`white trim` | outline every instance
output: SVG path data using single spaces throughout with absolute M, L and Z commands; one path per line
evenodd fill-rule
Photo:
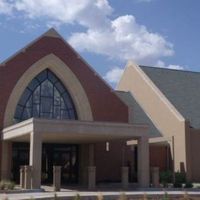
M 84 89 L 78 79 L 75 75 L 71 70 L 63 61 L 53 54 L 49 54 L 36 62 L 25 71 L 16 84 L 11 93 L 7 103 L 5 112 L 4 117 L 4 127 L 10 126 L 14 123 L 13 120 L 16 107 L 19 100 L 25 89 L 31 80 L 38 74 L 42 71 L 48 68 L 49 69 L 61 80 L 64 85 L 68 90 L 72 98 L 75 105 L 78 117 L 79 120 L 93 121 L 92 111 L 90 105 L 88 98 Z
M 12 140 L 31 133 L 32 132 L 37 134 L 41 134 L 45 138 L 49 138 L 53 137 L 60 141 L 61 140 L 65 141 L 70 142 L 75 140 L 81 142 L 86 142 L 91 141 L 95 142 L 104 141 L 104 142 L 119 139 L 126 139 L 128 140 L 133 139 L 137 139 L 141 137 L 148 137 L 148 128 L 146 125 L 130 124 L 122 123 L 100 122 L 81 121 L 75 120 L 49 120 L 45 119 L 33 118 L 20 123 L 16 125 L 13 125 L 7 128 L 3 129 L 3 140 Z

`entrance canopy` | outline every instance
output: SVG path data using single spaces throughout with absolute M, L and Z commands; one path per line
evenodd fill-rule
M 103 122 L 84 121 L 70 120 L 52 120 L 31 118 L 27 120 L 11 126 L 3 129 L 3 140 L 20 141 L 30 141 L 30 132 L 41 136 L 41 140 L 46 142 L 75 143 L 79 144 L 80 143 L 93 143 L 107 141 L 122 139 L 130 140 L 136 139 L 136 140 L 143 136 L 147 136 L 147 132 L 148 128 L 146 125 L 138 124 L 117 123 Z
M 89 170 L 94 168 L 94 143 L 101 142 L 107 142 L 113 140 L 138 140 L 138 180 L 139 184 L 143 187 L 147 187 L 149 184 L 149 156 L 148 135 L 147 131 L 148 127 L 145 125 L 122 123 L 100 122 L 87 121 L 69 120 L 53 120 L 41 119 L 32 118 L 27 120 L 3 129 L 2 139 L 3 139 L 3 148 L 2 170 L 3 178 L 6 179 L 9 175 L 9 144 L 13 141 L 26 142 L 30 142 L 29 159 L 29 166 L 31 166 L 31 170 L 32 176 L 31 175 L 32 186 L 30 186 L 34 189 L 40 188 L 41 184 L 41 180 L 42 152 L 42 143 L 50 143 L 87 144 L 89 147 L 87 155 L 88 159 L 88 187 L 93 187 L 95 180 L 93 172 Z

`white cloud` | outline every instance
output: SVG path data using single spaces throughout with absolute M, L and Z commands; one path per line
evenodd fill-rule
M 112 68 L 110 71 L 107 72 L 103 78 L 107 81 L 111 83 L 112 83 L 116 84 L 120 79 L 123 73 L 124 69 L 117 67 Z
M 43 18 L 46 22 L 47 26 L 51 25 L 58 26 L 70 23 L 78 24 L 86 28 L 86 31 L 82 32 L 73 33 L 69 39 L 69 42 L 77 49 L 104 55 L 113 59 L 117 59 L 122 61 L 132 59 L 141 64 L 152 64 L 162 57 L 174 55 L 173 45 L 162 36 L 160 34 L 151 32 L 144 26 L 137 23 L 135 17 L 132 15 L 128 15 L 120 16 L 112 20 L 110 16 L 112 13 L 113 9 L 109 4 L 108 0 L 42 0 L 38 1 L 34 0 L 16 0 L 11 2 L 15 10 L 29 18 L 34 19 L 39 19 Z
M 180 70 L 184 70 L 185 68 L 185 67 L 178 65 L 172 65 L 174 64 L 166 65 L 163 61 L 159 60 L 158 60 L 156 64 L 155 65 L 155 66 L 163 68 L 173 69 Z
M 36 18 L 45 17 L 49 19 L 49 20 L 53 20 L 62 23 L 78 23 L 84 26 L 90 27 L 94 27 L 98 25 L 106 23 L 105 19 L 105 15 L 106 16 L 112 13 L 112 9 L 107 0 L 51 0 L 42 0 L 38 1 L 32 0 L 16 0 L 14 5 L 17 10 L 25 13 L 27 17 L 34 19 Z
M 73 34 L 69 39 L 69 42 L 76 48 L 82 51 L 95 52 L 95 53 L 105 55 L 113 59 L 117 59 L 124 60 L 132 59 L 138 62 L 143 64 L 148 63 L 153 63 L 159 58 L 165 56 L 169 56 L 173 55 L 173 45 L 165 40 L 161 35 L 148 31 L 146 27 L 137 23 L 133 15 L 126 15 L 125 16 L 121 16 L 111 21 L 110 22 L 105 29 L 94 29 L 88 28 L 87 32 L 77 33 Z
M 7 1 L 3 0 L 0 0 L 0 14 L 5 14 L 10 15 L 12 12 L 12 8 L 13 8 L 11 4 L 10 5 Z
M 168 65 L 167 68 L 172 69 L 180 70 L 184 70 L 185 68 L 183 66 L 177 65 Z
M 17 11 L 17 14 L 22 15 L 30 19 L 41 19 L 46 22 L 47 26 L 56 26 L 58 27 L 62 25 L 71 24 L 80 25 L 85 28 L 85 31 L 72 33 L 71 37 L 68 40 L 75 48 L 81 51 L 86 51 L 107 56 L 109 58 L 124 62 L 130 59 L 134 60 L 136 63 L 146 65 L 154 65 L 160 67 L 182 69 L 183 67 L 176 65 L 165 65 L 161 58 L 174 55 L 173 44 L 169 42 L 160 34 L 150 31 L 145 26 L 138 23 L 133 15 L 129 15 L 119 16 L 114 19 L 112 15 L 113 9 L 107 0 L 39 0 L 0 0 L 0 14 L 10 14 Z M 122 73 L 123 69 L 116 67 L 106 73 L 104 78 L 110 82 L 113 83 L 117 82 Z M 149 2 L 154 0 L 134 0 L 140 2 Z
M 108 82 L 112 84 L 114 84 L 118 83 L 124 71 L 124 69 L 119 67 L 113 67 L 111 70 L 107 71 L 103 78 Z M 163 61 L 159 60 L 158 59 L 157 63 L 154 64 L 154 66 L 162 68 L 174 69 L 179 70 L 184 70 L 185 68 L 185 67 L 178 65 L 166 65 Z

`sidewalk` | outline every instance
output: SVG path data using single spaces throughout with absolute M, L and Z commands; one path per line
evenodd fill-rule
M 149 191 L 143 190 L 145 191 L 128 191 L 122 192 L 108 191 L 102 192 L 104 191 L 98 192 L 92 192 L 84 191 L 86 192 L 80 191 L 82 192 L 76 191 L 66 191 L 56 192 L 57 197 L 62 197 L 61 199 L 71 199 L 78 194 L 83 198 L 86 199 L 96 199 L 97 196 L 101 194 L 102 195 L 104 196 L 104 199 L 117 199 L 118 196 L 123 193 L 130 197 L 132 197 L 134 200 L 134 197 L 140 197 L 140 198 L 145 194 L 148 196 L 160 196 L 164 195 L 165 191 Z M 30 193 L 4 194 L 0 194 L 0 199 L 2 200 L 6 198 L 8 198 L 10 200 L 27 200 L 32 198 L 37 199 L 53 199 L 55 194 L 55 192 L 28 192 Z M 185 194 L 185 191 L 167 191 L 168 195 L 175 197 L 182 196 Z M 188 191 L 187 194 L 191 196 L 199 197 L 200 200 L 200 191 Z M 63 198 L 63 197 L 65 197 L 67 198 Z

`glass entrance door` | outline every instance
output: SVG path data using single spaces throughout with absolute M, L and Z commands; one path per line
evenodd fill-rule
M 53 178 L 53 166 L 61 166 L 61 181 L 63 184 L 72 183 L 77 183 L 78 181 L 78 146 L 76 145 L 72 145 L 52 144 L 44 144 L 43 152 L 42 169 L 42 181 L 45 182 L 52 182 Z
M 47 144 L 43 144 L 42 151 L 42 183 L 52 183 L 53 181 L 53 166 L 61 166 L 61 180 L 62 184 L 67 184 L 78 183 L 78 145 L 58 144 L 49 144 L 45 143 Z M 12 168 L 13 176 L 14 181 L 19 182 L 19 170 L 21 165 L 27 165 L 29 162 L 29 144 L 27 143 L 13 143 L 13 164 Z
M 29 144 L 27 143 L 13 143 L 12 150 L 12 173 L 13 179 L 15 182 L 19 182 L 20 174 L 20 166 L 28 165 L 29 163 Z

